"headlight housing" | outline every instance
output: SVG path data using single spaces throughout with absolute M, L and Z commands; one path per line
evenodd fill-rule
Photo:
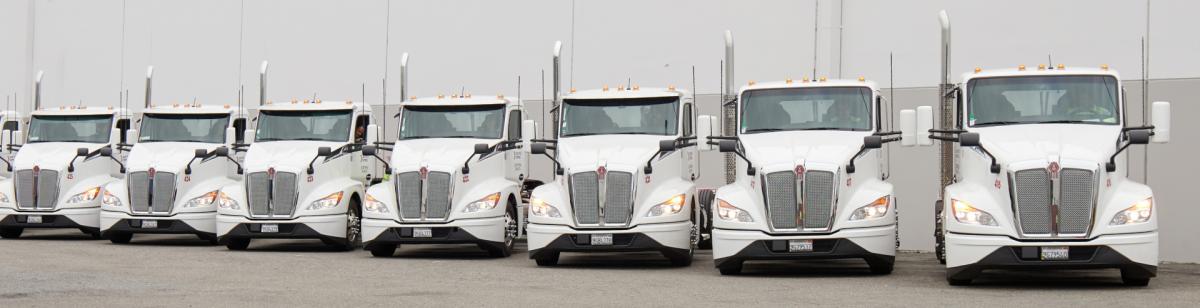
M 1148 222 L 1152 216 L 1153 204 L 1153 198 L 1148 198 L 1134 203 L 1134 205 L 1119 212 L 1114 216 L 1110 222 L 1110 225 L 1122 225 Z
M 217 198 L 220 193 L 219 191 L 212 191 L 202 195 L 198 197 L 193 198 L 189 200 L 182 205 L 183 208 L 194 208 L 210 206 L 215 202 Z
M 364 205 L 364 210 L 371 213 L 386 214 L 391 212 L 386 205 L 374 197 L 370 194 L 366 194 L 366 201 Z
M 217 204 L 220 209 L 240 210 L 240 205 L 236 201 L 229 197 L 226 193 L 222 192 L 218 192 L 217 197 Z
M 544 200 L 535 198 L 531 200 L 530 205 L 530 213 L 534 216 L 556 218 L 562 217 L 557 208 L 545 202 Z
M 324 209 L 333 208 L 339 205 L 341 200 L 342 200 L 343 192 L 339 191 L 328 195 L 310 203 L 305 210 L 319 210 Z
M 104 191 L 101 201 L 102 206 L 118 207 L 122 207 L 123 203 L 115 195 L 108 191 Z M 1 201 L 7 201 L 5 200 L 0 200 Z
M 748 212 L 737 207 L 721 199 L 716 199 L 717 203 L 717 217 L 726 221 L 748 222 L 752 222 L 754 221 Z
M 953 216 L 959 223 L 990 226 L 997 226 L 998 224 L 991 214 L 975 208 L 970 204 L 964 201 L 952 199 L 951 206 Z
M 890 199 L 888 195 L 877 199 L 865 206 L 860 207 L 853 212 L 849 219 L 850 221 L 854 221 L 868 219 L 874 219 L 884 217 L 888 212 L 890 205 Z
M 79 203 L 90 201 L 96 199 L 99 195 L 102 187 L 94 187 L 88 189 L 83 192 L 76 194 L 72 196 L 67 199 L 66 203 L 70 204 Z
M 478 200 L 472 202 L 466 205 L 463 210 L 464 213 L 471 213 L 489 210 L 496 208 L 496 207 L 500 201 L 501 197 L 499 192 L 490 194 Z
M 657 217 L 679 213 L 683 209 L 686 199 L 686 194 L 679 194 L 651 207 L 649 211 L 645 217 Z

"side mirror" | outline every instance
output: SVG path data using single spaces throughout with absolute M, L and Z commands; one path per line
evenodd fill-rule
M 522 123 L 521 134 L 520 139 L 523 146 L 528 147 L 534 138 L 536 131 L 536 123 L 532 120 L 523 120 Z
M 912 109 L 906 109 L 900 111 L 901 141 L 900 139 L 901 146 L 908 147 L 916 146 L 918 135 L 916 124 L 916 111 Z
M 1150 132 L 1146 130 L 1134 130 L 1128 132 L 1129 143 L 1133 145 L 1142 145 L 1150 143 L 1151 139 Z
M 329 147 L 321 147 L 319 148 L 318 149 L 317 156 L 327 157 L 332 155 L 332 149 Z
M 373 145 L 367 145 L 363 147 L 362 151 L 363 155 L 368 156 L 374 156 L 377 152 L 377 146 Z
M 85 148 L 81 147 L 82 148 L 77 148 L 76 155 L 77 156 L 86 156 L 91 152 L 87 149 L 89 148 Z
M 128 144 L 136 144 L 139 138 L 139 131 L 135 129 L 129 129 L 124 132 L 125 136 L 125 143 Z
M 487 144 L 483 143 L 479 143 L 474 145 L 474 154 L 481 155 L 487 154 L 491 152 L 491 147 Z
M 379 139 L 379 135 L 378 126 L 374 124 L 368 124 L 366 130 L 367 130 L 366 135 L 366 144 L 375 144 Z
M 217 148 L 213 151 L 214 155 L 223 157 L 227 157 L 229 153 L 229 148 L 224 146 L 222 146 Z
M 933 110 L 931 106 L 921 106 L 916 109 L 916 139 L 918 146 L 928 146 L 933 144 L 932 139 L 929 138 L 929 132 L 933 127 L 934 121 Z
M 4 122 L 2 130 L 5 131 L 15 131 L 19 129 L 19 123 L 20 122 L 11 120 L 9 121 Z
M 131 129 L 131 124 L 130 119 L 118 119 L 116 123 L 116 127 L 121 130 Z
M 194 152 L 194 156 L 197 157 L 204 157 L 208 156 L 208 151 L 205 149 L 196 149 Z
M 1170 102 L 1160 102 L 1152 103 L 1152 125 L 1155 127 L 1151 142 L 1158 143 L 1167 143 L 1170 139 L 1170 124 L 1171 120 L 1170 111 Z
M 100 154 L 101 156 L 110 157 L 112 156 L 112 153 L 113 149 L 109 147 L 105 147 L 100 149 Z
M 696 143 L 701 151 L 710 151 L 715 150 L 715 146 L 708 144 L 709 138 L 717 133 L 716 126 L 717 121 L 715 116 L 705 115 L 697 116 L 696 134 L 697 138 Z
M 718 144 L 719 152 L 726 153 L 730 153 L 737 152 L 737 142 L 733 140 L 720 140 Z
M 237 143 L 236 129 L 232 127 L 227 127 L 225 130 L 225 138 L 224 140 L 226 144 Z
M 530 152 L 533 154 L 546 154 L 547 146 L 545 143 L 532 143 L 530 147 Z
M 661 140 L 659 143 L 659 151 L 662 152 L 667 152 L 674 151 L 676 148 L 675 144 L 675 140 Z
M 980 135 L 977 133 L 967 133 L 961 133 L 959 136 L 959 142 L 960 146 L 965 147 L 980 147 Z
M 877 136 L 873 135 L 864 137 L 864 146 L 863 144 L 864 149 L 878 149 L 882 147 L 883 143 L 882 136 Z

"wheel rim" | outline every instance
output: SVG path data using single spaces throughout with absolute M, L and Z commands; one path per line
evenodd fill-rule
M 358 215 L 354 209 L 348 210 L 347 221 L 347 230 L 346 235 L 348 242 L 352 245 L 356 245 L 359 237 L 360 228 L 359 223 L 360 223 L 360 219 Z
M 518 229 L 518 225 L 517 221 L 513 216 L 513 214 L 511 210 L 505 212 L 504 220 L 505 226 L 505 245 L 510 248 L 513 244 L 517 235 Z

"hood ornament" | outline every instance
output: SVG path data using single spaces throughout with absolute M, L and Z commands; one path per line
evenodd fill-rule
M 603 165 L 602 165 L 598 167 L 596 171 L 597 175 L 598 178 L 601 179 L 605 178 L 607 171 L 606 167 Z
M 796 175 L 800 175 L 804 174 L 805 170 L 805 167 L 802 165 L 796 165 L 795 169 L 794 167 L 794 172 Z
M 269 178 L 274 179 L 276 174 L 276 169 L 273 167 L 269 167 L 267 171 L 267 174 Z
M 429 172 L 428 168 L 426 166 L 422 166 L 419 170 L 420 181 L 421 180 L 423 181 L 427 179 Z
M 154 167 L 150 167 L 147 171 L 148 177 L 150 178 L 154 178 L 156 174 L 156 170 Z
M 1059 173 L 1060 169 L 1060 165 L 1056 162 L 1051 162 L 1048 167 L 1048 170 L 1050 174 L 1051 178 L 1058 178 Z

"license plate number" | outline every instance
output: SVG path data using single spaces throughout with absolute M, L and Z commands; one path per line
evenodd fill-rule
M 158 228 L 158 221 L 156 220 L 143 220 L 141 224 L 141 228 L 146 229 L 151 229 Z
M 590 244 L 597 246 L 609 246 L 613 244 L 613 234 L 591 234 L 590 237 Z
M 278 233 L 279 231 L 279 225 L 277 224 L 262 224 L 261 227 L 260 232 L 265 233 Z
M 26 223 L 35 224 L 39 224 L 43 222 L 43 217 L 40 215 L 28 215 L 30 216 L 26 216 Z
M 1040 259 L 1046 261 L 1052 261 L 1069 260 L 1069 247 L 1042 247 L 1040 251 Z
M 413 237 L 420 238 L 431 238 L 432 236 L 432 229 L 430 228 L 413 228 Z
M 813 244 L 812 240 L 788 240 L 788 252 L 811 252 L 813 249 Z

